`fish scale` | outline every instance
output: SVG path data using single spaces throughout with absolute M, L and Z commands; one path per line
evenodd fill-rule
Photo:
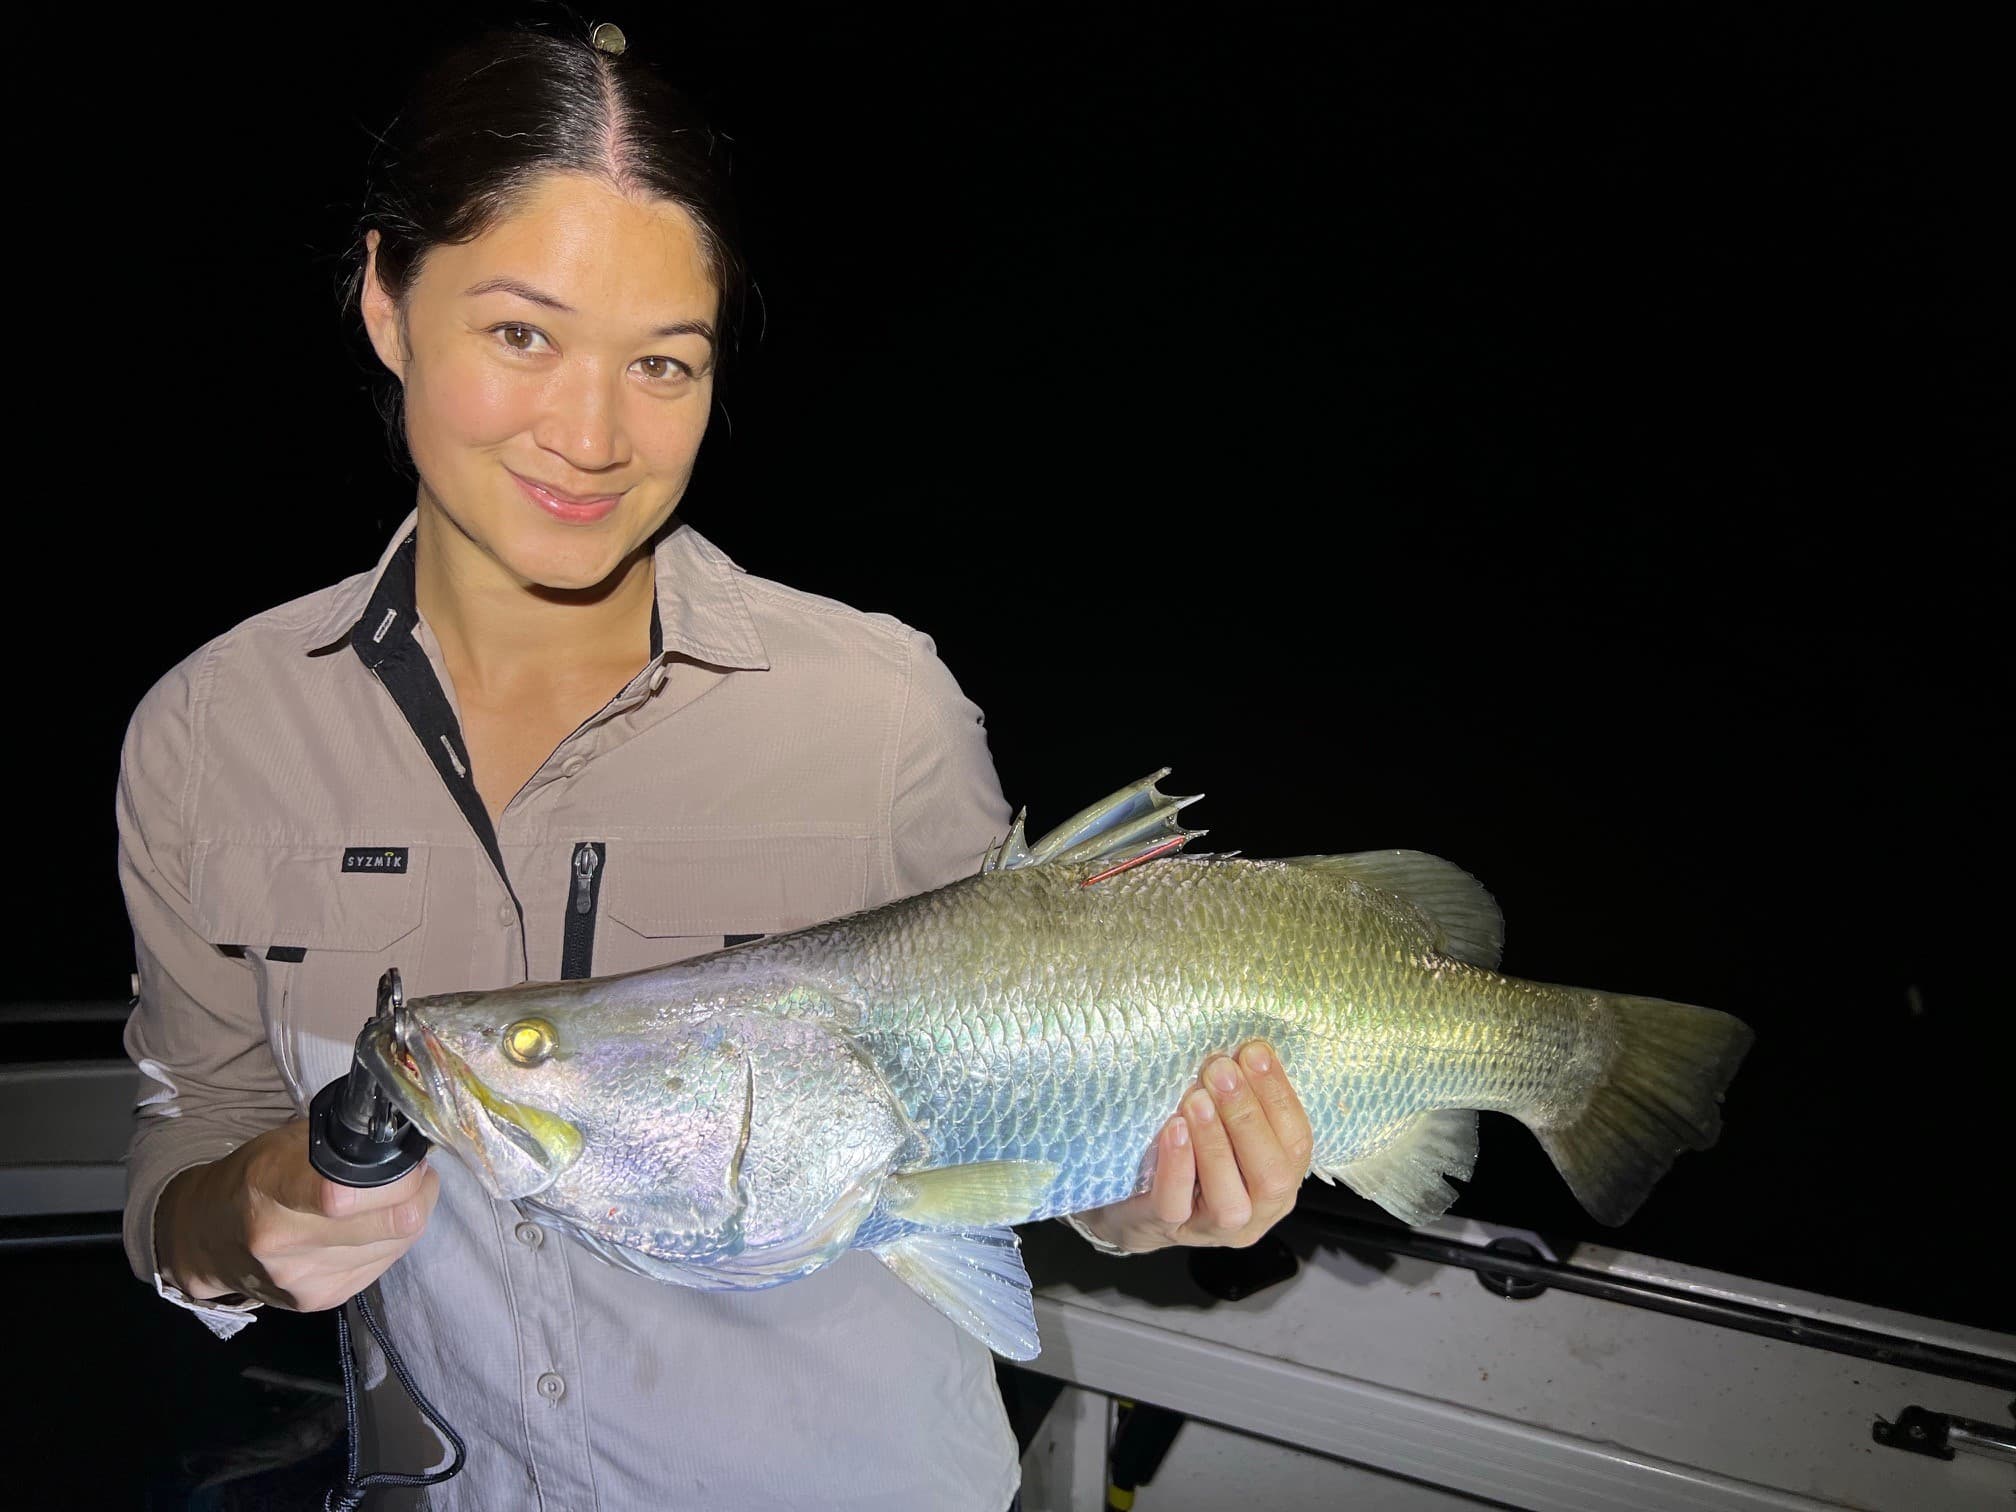
M 1102 1208 L 1146 1188 L 1145 1156 L 1208 1058 L 1259 1037 L 1271 1043 L 1310 1120 L 1315 1175 L 1347 1184 L 1409 1223 L 1443 1212 L 1474 1165 L 1478 1110 L 1507 1111 L 1532 1128 L 1583 1205 L 1607 1224 L 1625 1219 L 1682 1149 L 1706 1148 L 1719 1132 L 1719 1101 L 1751 1039 L 1739 1021 L 1709 1008 L 1524 981 L 1497 971 L 1503 921 L 1484 888 L 1451 863 L 1406 850 L 1268 860 L 1164 853 L 1189 839 L 1156 773 L 1027 844 L 1020 818 L 979 875 L 859 914 L 625 977 L 419 999 L 360 1041 L 360 1052 L 423 1131 L 469 1160 L 490 1191 L 561 1227 L 610 1262 L 683 1286 L 752 1289 L 787 1282 L 864 1247 L 934 1306 L 1011 1359 L 1036 1352 L 1035 1322 L 1011 1224 Z M 514 1061 L 508 1045 L 551 1045 L 551 1055 Z
M 748 948 L 774 966 L 846 982 L 859 1008 L 848 1024 L 929 1146 L 928 1168 L 1003 1159 L 1055 1161 L 1062 1169 L 1032 1219 L 1104 1205 L 1134 1192 L 1143 1155 L 1208 1056 L 1258 1037 L 1273 1043 L 1311 1119 L 1317 1165 L 1335 1169 L 1361 1158 L 1408 1117 L 1435 1106 L 1505 1109 L 1524 1100 L 1573 1032 L 1572 993 L 1491 994 L 1510 980 L 1426 952 L 1419 917 L 1375 894 L 1286 863 L 1205 856 L 1160 859 L 1090 888 L 1081 885 L 1097 866 L 1041 867 L 969 879 L 938 891 L 929 910 L 895 906 L 858 916 L 851 926 Z M 1488 1018 L 1495 1047 L 1489 1056 L 1474 1053 Z

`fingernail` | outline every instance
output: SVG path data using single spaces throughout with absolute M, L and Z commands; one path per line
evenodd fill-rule
M 1188 1117 L 1207 1123 L 1215 1118 L 1215 1108 L 1209 1095 L 1200 1091 L 1191 1097 L 1186 1112 Z
M 1172 1145 L 1179 1148 L 1187 1146 L 1189 1142 L 1189 1132 L 1187 1122 L 1179 1115 L 1171 1120 L 1170 1129 L 1170 1138 Z
M 1272 1063 L 1266 1047 L 1259 1042 L 1246 1047 L 1241 1056 L 1242 1060 L 1252 1074 L 1265 1074 L 1271 1070 Z
M 1222 1094 L 1230 1094 L 1238 1089 L 1238 1075 L 1236 1065 L 1228 1056 L 1217 1056 L 1206 1066 L 1207 1077 L 1211 1085 Z

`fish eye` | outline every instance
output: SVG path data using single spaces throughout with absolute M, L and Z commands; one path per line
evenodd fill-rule
M 514 1022 L 506 1027 L 501 1038 L 502 1049 L 507 1059 L 520 1066 L 536 1066 L 550 1057 L 555 1047 L 558 1033 L 548 1021 L 535 1017 L 529 1017 Z

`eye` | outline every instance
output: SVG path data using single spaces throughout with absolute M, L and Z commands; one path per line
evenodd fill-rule
M 544 1019 L 532 1017 L 516 1021 L 505 1028 L 501 1040 L 503 1052 L 507 1059 L 520 1066 L 536 1066 L 551 1057 L 558 1036 L 552 1025 Z
M 526 324 L 511 322 L 492 327 L 489 332 L 497 337 L 507 348 L 520 353 L 530 353 L 536 349 L 535 344 L 546 340 L 542 332 Z
M 649 356 L 638 360 L 638 364 L 644 371 L 646 377 L 661 383 L 677 383 L 693 377 L 693 372 L 686 364 L 676 359 L 664 356 Z

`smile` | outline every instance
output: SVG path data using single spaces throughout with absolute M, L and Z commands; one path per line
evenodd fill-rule
M 505 468 L 527 499 L 551 517 L 567 524 L 584 525 L 597 523 L 612 514 L 623 497 L 622 493 L 594 496 L 577 496 L 532 482 Z

